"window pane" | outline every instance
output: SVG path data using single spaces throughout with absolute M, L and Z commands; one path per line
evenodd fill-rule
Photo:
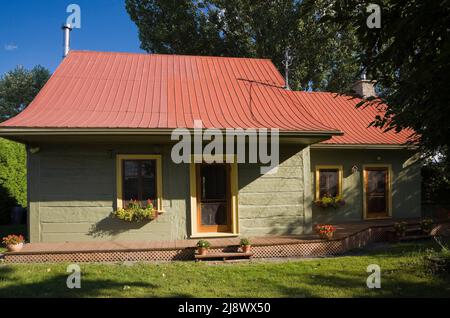
M 127 201 L 132 199 L 139 200 L 139 162 L 131 160 L 123 160 L 123 199 Z
M 142 195 L 141 200 L 148 200 L 146 199 L 154 200 L 156 197 L 156 165 L 154 160 L 147 160 L 141 162 L 142 182 Z
M 337 169 L 320 169 L 319 172 L 319 194 L 321 198 L 324 196 L 328 196 L 335 197 L 339 195 L 339 170 Z
M 156 199 L 156 160 L 123 160 L 123 200 L 127 201 L 131 200 L 146 201 L 147 199 L 154 200 Z

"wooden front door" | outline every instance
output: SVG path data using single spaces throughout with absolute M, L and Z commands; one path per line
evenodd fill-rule
M 231 203 L 230 174 L 230 164 L 210 164 L 202 163 L 196 164 L 197 194 L 197 228 L 198 232 L 231 232 Z
M 380 218 L 384 218 L 390 216 L 390 172 L 388 167 L 364 167 L 364 179 L 365 195 L 364 200 L 365 216 L 367 219 Z

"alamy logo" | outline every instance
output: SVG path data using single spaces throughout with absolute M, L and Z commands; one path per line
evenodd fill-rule
M 279 161 L 279 129 L 254 129 L 228 128 L 224 130 L 213 128 L 203 129 L 203 125 L 201 120 L 194 120 L 193 137 L 191 131 L 185 128 L 174 129 L 171 135 L 171 140 L 178 141 L 172 148 L 171 155 L 172 161 L 177 164 L 182 163 L 189 163 L 193 162 L 198 163 L 204 162 L 209 163 L 235 163 L 258 163 L 265 165 L 260 168 L 261 174 L 272 174 L 277 172 Z
M 75 264 L 72 264 L 67 267 L 66 273 L 72 273 L 67 277 L 66 284 L 69 289 L 72 289 L 77 288 L 77 289 L 81 288 L 81 270 L 79 265 Z
M 366 18 L 366 23 L 367 27 L 371 29 L 376 28 L 381 28 L 381 9 L 379 5 L 375 4 L 369 4 L 366 9 L 366 12 L 371 14 Z
M 71 28 L 81 28 L 81 9 L 79 5 L 77 4 L 69 4 L 66 9 L 66 13 L 72 13 L 67 17 L 66 22 L 67 25 L 70 25 Z
M 381 269 L 379 265 L 375 264 L 371 264 L 367 267 L 366 272 L 371 273 L 368 277 L 366 281 L 367 287 L 371 289 L 377 288 L 377 289 L 381 288 Z

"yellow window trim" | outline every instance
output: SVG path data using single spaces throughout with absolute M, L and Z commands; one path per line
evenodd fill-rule
M 376 218 L 368 218 L 367 215 L 366 189 L 366 182 L 367 178 L 366 169 L 371 168 L 387 168 L 388 172 L 388 185 L 387 183 L 388 191 L 388 215 L 389 216 L 377 218 L 380 219 L 392 218 L 392 165 L 390 164 L 366 164 L 362 166 L 363 171 L 362 176 L 363 199 L 363 217 L 365 220 L 368 219 L 378 219 Z
M 320 170 L 329 169 L 334 169 L 338 170 L 338 195 L 342 197 L 343 191 L 343 166 L 341 165 L 317 165 L 315 171 L 315 194 L 316 200 L 320 200 Z
M 117 199 L 117 207 L 119 208 L 123 206 L 123 202 L 122 195 L 123 197 L 122 182 L 122 160 L 156 160 L 156 165 L 157 191 L 156 196 L 157 194 L 157 208 L 158 212 L 163 212 L 162 206 L 162 202 L 163 198 L 162 193 L 162 157 L 161 155 L 155 155 L 133 154 L 117 154 L 116 157 L 116 177 Z
M 196 161 L 201 161 L 199 156 L 192 156 L 190 166 L 190 202 L 191 224 L 191 236 L 192 238 L 221 236 L 225 236 L 229 234 L 234 236 L 238 235 L 239 231 L 238 216 L 238 167 L 236 157 L 235 155 L 230 162 L 223 161 L 226 163 L 230 164 L 230 178 L 231 206 L 232 211 L 231 213 L 232 233 L 199 233 L 197 230 L 197 205 L 196 172 Z

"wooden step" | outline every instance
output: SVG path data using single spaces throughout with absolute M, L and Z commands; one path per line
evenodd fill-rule
M 225 252 L 223 253 L 208 253 L 204 255 L 196 254 L 194 256 L 197 261 L 201 260 L 210 259 L 220 259 L 224 260 L 232 258 L 249 258 L 253 256 L 253 253 L 249 252 L 250 253 L 236 252 Z

